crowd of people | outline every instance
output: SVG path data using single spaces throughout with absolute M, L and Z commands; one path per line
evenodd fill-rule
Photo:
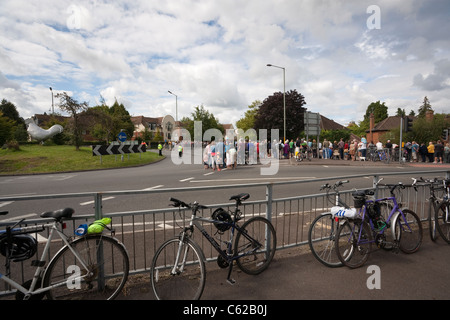
M 256 164 L 262 159 L 272 158 L 279 159 L 299 159 L 300 155 L 306 153 L 313 159 L 333 159 L 337 160 L 364 161 L 374 160 L 374 155 L 378 158 L 378 151 L 382 150 L 392 159 L 398 159 L 401 149 L 403 161 L 412 162 L 450 163 L 450 144 L 439 141 L 419 144 L 415 141 L 407 142 L 400 146 L 388 140 L 384 144 L 380 141 L 375 142 L 369 141 L 363 136 L 359 139 L 332 141 L 325 139 L 321 142 L 314 139 L 304 139 L 271 141 L 256 141 L 240 139 L 236 141 L 211 141 L 202 143 L 204 168 L 220 171 L 224 168 L 234 169 L 239 165 L 251 165 Z

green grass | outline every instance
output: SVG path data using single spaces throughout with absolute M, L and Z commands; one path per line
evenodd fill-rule
M 6 150 L 0 149 L 0 175 L 23 174 L 49 173 L 88 170 L 95 170 L 109 168 L 117 168 L 135 166 L 148 164 L 157 161 L 162 158 L 156 153 L 152 152 L 129 154 L 125 154 L 122 162 L 121 155 L 114 155 L 102 156 L 102 163 L 99 156 L 93 156 L 92 147 L 81 147 L 79 151 L 76 151 L 74 146 L 58 146 L 28 145 L 21 146 L 19 151 Z

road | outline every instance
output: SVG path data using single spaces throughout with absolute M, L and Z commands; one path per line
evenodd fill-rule
M 205 170 L 202 165 L 194 164 L 175 165 L 169 155 L 166 159 L 150 165 L 130 168 L 81 172 L 16 176 L 0 176 L 0 195 L 4 198 L 37 195 L 134 190 L 160 190 L 168 188 L 184 188 L 253 183 L 276 182 L 296 180 L 308 180 L 328 177 L 395 172 L 408 172 L 445 169 L 448 165 L 429 167 L 392 164 L 386 165 L 380 163 L 314 159 L 310 162 L 297 164 L 282 159 L 276 175 L 261 175 L 262 165 L 240 166 L 235 170 L 225 170 L 219 171 Z M 265 187 L 220 190 L 183 192 L 179 194 L 175 193 L 160 193 L 130 196 L 103 196 L 103 212 L 119 212 L 159 208 L 167 208 L 169 197 L 178 197 L 188 202 L 196 200 L 204 204 L 225 203 L 234 193 L 249 192 L 252 200 L 265 199 Z M 10 212 L 8 219 L 19 217 L 36 218 L 39 213 L 64 207 L 73 207 L 78 215 L 94 213 L 93 197 L 80 198 L 18 201 L 0 201 L 0 210 Z M 274 197 L 284 197 L 316 193 L 323 182 L 277 186 L 274 190 Z M 370 178 L 356 178 L 351 181 L 351 188 L 368 187 L 372 182 Z M 408 183 L 409 176 L 402 177 Z M 400 177 L 389 177 L 394 181 Z

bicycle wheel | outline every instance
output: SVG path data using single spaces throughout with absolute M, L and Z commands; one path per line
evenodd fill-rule
M 189 239 L 183 242 L 176 238 L 164 242 L 155 254 L 151 268 L 151 281 L 153 290 L 155 295 L 158 300 L 196 300 L 201 297 L 204 287 L 206 279 L 205 262 L 204 264 L 203 255 L 197 245 Z
M 336 250 L 339 260 L 348 267 L 353 268 L 357 268 L 363 265 L 368 259 L 372 246 L 371 230 L 368 224 L 359 219 L 357 220 L 350 221 L 346 219 L 344 223 L 340 224 L 338 229 L 336 241 Z
M 429 200 L 430 202 L 428 208 L 428 213 L 429 231 L 430 237 L 433 242 L 435 242 L 437 239 L 438 233 L 436 224 L 435 213 L 437 209 L 437 206 L 435 202 L 431 199 Z
M 244 223 L 238 231 L 235 242 L 234 252 L 235 256 L 243 255 L 235 261 L 241 270 L 248 274 L 255 275 L 260 273 L 268 267 L 274 256 L 276 248 L 276 234 L 273 226 L 270 221 L 262 217 L 253 217 Z
M 120 292 L 127 281 L 129 269 L 129 260 L 127 252 L 125 248 L 117 239 L 107 236 L 99 234 L 89 235 L 77 239 L 68 246 L 64 246 L 54 257 L 50 262 L 44 277 L 44 287 L 55 286 L 47 292 L 48 299 L 85 300 L 110 300 L 115 298 Z M 71 249 L 75 251 L 79 258 L 75 256 Z
M 325 213 L 315 218 L 309 229 L 308 238 L 309 247 L 314 257 L 323 264 L 328 267 L 339 267 L 343 265 L 337 256 L 335 242 L 338 225 L 331 213 Z
M 407 253 L 412 253 L 416 252 L 419 248 L 422 242 L 423 232 L 422 228 L 422 224 L 419 218 L 416 213 L 411 210 L 407 209 L 402 209 L 403 215 L 401 213 L 398 217 L 395 227 L 395 234 L 399 236 L 399 247 L 402 252 Z
M 438 206 L 435 212 L 435 220 L 437 229 L 439 233 L 444 240 L 445 241 L 450 244 L 450 203 L 449 201 L 445 201 Z

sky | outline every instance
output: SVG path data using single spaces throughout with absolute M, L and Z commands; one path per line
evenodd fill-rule
M 385 102 L 390 116 L 395 114 L 398 108 L 416 112 L 427 95 L 434 112 L 450 113 L 450 0 L 245 0 L 119 0 L 115 1 L 87 0 L 68 1 L 58 0 L 0 0 L 0 97 L 15 104 L 21 117 L 26 118 L 52 110 L 52 94 L 66 92 L 79 102 L 88 102 L 90 107 L 99 105 L 102 97 L 110 107 L 116 101 L 123 104 L 132 116 L 160 117 L 169 114 L 175 118 L 190 117 L 195 107 L 202 105 L 224 124 L 235 124 L 255 100 L 262 101 L 276 92 L 294 90 L 304 95 L 308 112 L 317 112 L 343 125 L 361 121 L 369 104 L 378 101 Z M 54 110 L 61 113 L 54 99 Z

